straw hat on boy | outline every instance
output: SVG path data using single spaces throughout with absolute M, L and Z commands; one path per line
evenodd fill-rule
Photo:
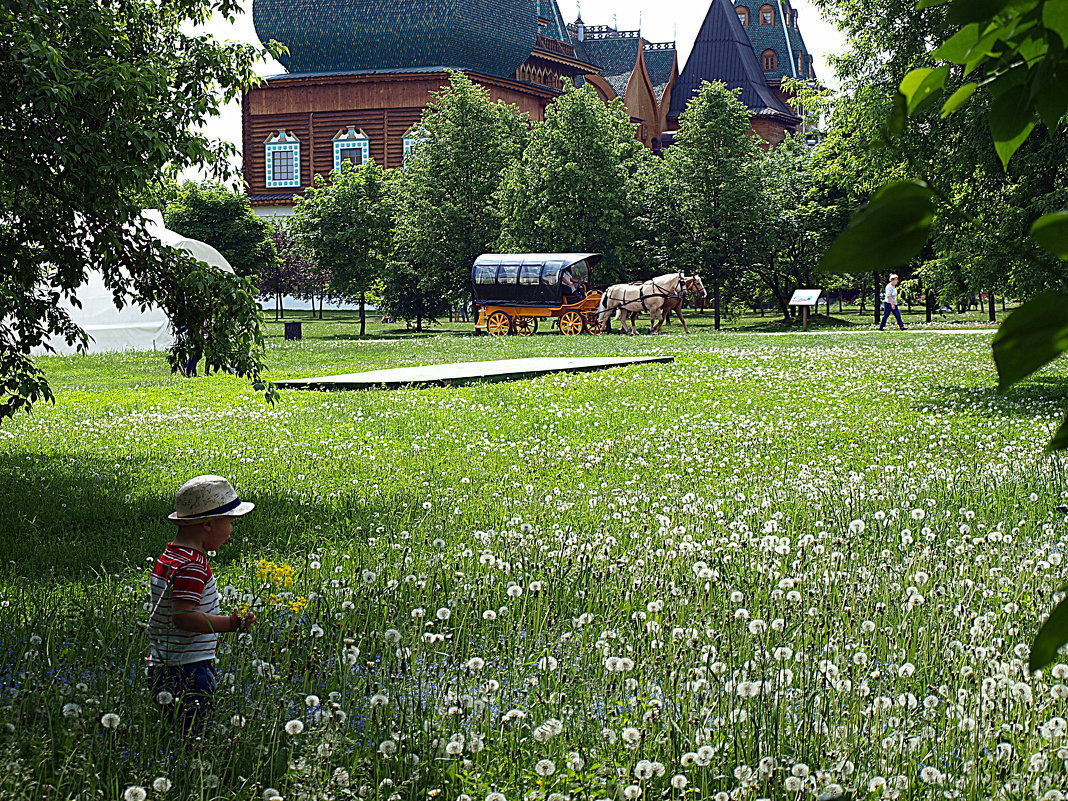
M 242 516 L 254 509 L 254 503 L 241 501 L 237 494 L 227 479 L 214 475 L 202 475 L 187 481 L 176 493 L 176 511 L 168 516 L 168 519 L 180 525 L 196 524 L 221 518 Z

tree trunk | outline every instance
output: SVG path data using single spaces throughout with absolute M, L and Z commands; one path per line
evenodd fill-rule
M 365 293 L 361 291 L 359 298 L 360 328 L 360 337 L 364 336 L 366 333 L 366 304 Z
M 839 314 L 844 313 L 843 302 L 843 293 L 840 289 L 838 292 L 838 296 Z
M 926 288 L 925 293 L 925 319 L 927 323 L 931 323 L 933 318 L 933 313 L 936 300 L 934 291 L 930 288 Z
M 422 318 L 421 314 L 417 314 L 416 321 L 416 332 L 422 332 Z
M 988 317 L 990 323 L 996 322 L 996 311 L 994 294 L 992 291 L 988 293 Z
M 759 302 L 759 313 L 762 318 L 765 316 L 764 303 L 762 299 Z

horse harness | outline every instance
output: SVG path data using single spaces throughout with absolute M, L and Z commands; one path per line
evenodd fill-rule
M 652 283 L 654 288 L 661 289 L 655 282 L 655 278 L 647 282 L 641 282 L 639 285 L 639 297 L 635 300 L 626 300 L 612 307 L 607 307 L 601 311 L 603 313 L 611 312 L 621 308 L 631 312 L 625 307 L 636 302 L 640 302 L 642 307 L 642 311 L 649 311 L 646 301 L 647 298 L 662 298 L 666 299 L 681 298 L 685 296 L 686 290 L 686 278 L 684 273 L 680 270 L 678 289 L 672 293 L 661 292 L 645 293 L 645 283 Z

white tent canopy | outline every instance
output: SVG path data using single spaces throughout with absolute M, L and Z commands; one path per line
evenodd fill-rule
M 137 304 L 128 304 L 120 310 L 115 304 L 112 292 L 108 290 L 99 271 L 90 270 L 87 281 L 77 289 L 75 295 L 81 305 L 77 308 L 68 301 L 62 302 L 61 306 L 76 324 L 89 334 L 88 353 L 119 351 L 159 350 L 168 348 L 174 343 L 173 328 L 163 309 L 153 306 L 143 309 Z M 233 268 L 215 248 L 201 241 L 185 237 L 165 227 L 161 212 L 147 209 L 143 213 L 149 233 L 164 245 L 187 251 L 196 259 L 226 272 L 233 273 Z M 57 338 L 52 338 L 49 343 L 58 355 L 67 355 L 77 352 L 76 348 Z M 34 349 L 34 355 L 45 355 L 50 352 L 41 347 Z

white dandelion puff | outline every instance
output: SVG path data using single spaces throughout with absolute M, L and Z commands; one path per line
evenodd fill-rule
M 303 722 L 298 719 L 292 719 L 285 724 L 284 728 L 286 733 L 292 736 L 298 735 L 303 732 L 305 727 Z

